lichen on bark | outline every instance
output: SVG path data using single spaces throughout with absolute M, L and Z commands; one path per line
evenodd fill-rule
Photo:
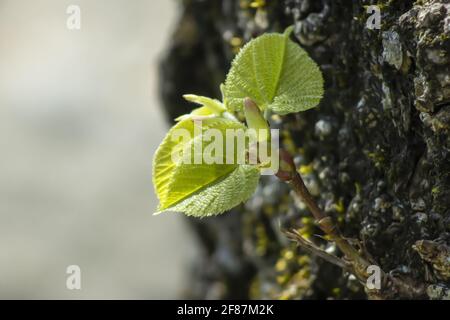
M 382 269 L 425 289 L 419 298 L 449 299 L 450 193 L 450 4 L 448 0 L 400 1 L 290 0 L 282 1 L 219 0 L 215 1 L 185 0 L 180 3 L 181 16 L 160 70 L 162 100 L 170 119 L 191 109 L 182 99 L 182 94 L 191 92 L 219 98 L 218 86 L 223 80 L 232 58 L 245 42 L 264 32 L 280 31 L 293 23 L 296 40 L 320 66 L 325 78 L 325 96 L 318 108 L 294 115 L 272 118 L 272 125 L 282 129 L 282 146 L 292 153 L 308 188 L 321 208 L 335 219 L 346 237 L 358 240 Z M 204 256 L 192 269 L 193 276 L 188 295 L 195 298 L 270 298 L 293 299 L 366 298 L 363 286 L 341 269 L 298 248 L 284 236 L 282 229 L 294 228 L 327 252 L 340 255 L 335 245 L 317 236 L 319 232 L 302 201 L 297 201 L 288 188 L 274 177 L 266 177 L 251 200 L 244 205 L 221 216 L 199 220 L 187 218 L 200 240 Z M 381 10 L 381 30 L 369 30 L 366 26 L 367 14 L 364 6 L 378 4 Z M 394 293 L 393 298 L 408 298 Z

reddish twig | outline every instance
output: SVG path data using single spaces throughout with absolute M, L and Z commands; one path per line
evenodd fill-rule
M 295 192 L 310 210 L 317 224 L 325 234 L 327 234 L 345 256 L 347 263 L 342 263 L 333 258 L 323 256 L 328 254 L 314 246 L 303 238 L 298 232 L 293 231 L 288 233 L 289 238 L 296 240 L 298 244 L 307 250 L 335 264 L 340 266 L 354 274 L 367 289 L 366 285 L 369 275 L 367 270 L 369 266 L 374 265 L 357 250 L 340 232 L 337 226 L 333 221 L 331 217 L 327 216 L 318 206 L 306 187 L 301 176 L 297 171 L 291 155 L 286 150 L 280 149 L 280 168 L 277 174 L 279 179 L 289 184 Z M 409 282 L 394 278 L 387 274 L 380 268 L 382 289 L 378 290 L 368 290 L 369 297 L 376 298 L 390 298 L 398 294 L 403 297 L 409 297 L 411 298 L 423 296 L 424 292 L 423 286 L 416 287 Z

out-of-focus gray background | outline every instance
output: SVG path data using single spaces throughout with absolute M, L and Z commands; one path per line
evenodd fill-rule
M 176 2 L 167 0 L 0 0 L 0 298 L 176 298 L 184 284 L 190 260 L 195 257 L 195 242 L 179 214 L 152 216 L 156 202 L 151 182 L 151 157 L 167 129 L 157 98 L 157 60 L 170 38 L 171 26 L 176 18 Z M 66 290 L 66 267 L 73 264 L 80 265 L 82 272 L 82 288 L 79 292 Z M 66 9 L 71 4 L 80 5 L 82 28 L 78 32 L 66 29 Z

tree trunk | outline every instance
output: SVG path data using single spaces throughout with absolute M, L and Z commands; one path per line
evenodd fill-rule
M 170 119 L 193 108 L 182 100 L 181 94 L 192 93 L 220 98 L 219 85 L 223 81 L 233 56 L 246 41 L 265 32 L 280 31 L 294 23 L 294 37 L 320 66 L 325 79 L 325 95 L 319 107 L 305 112 L 276 119 L 282 132 L 282 145 L 292 153 L 308 188 L 321 208 L 336 221 L 345 236 L 358 242 L 361 246 L 383 270 L 426 289 L 416 298 L 450 299 L 450 156 L 450 0 L 399 1 L 291 0 L 282 1 L 218 0 L 213 1 L 185 0 L 180 7 L 182 14 L 160 71 L 162 99 Z M 204 248 L 203 259 L 193 266 L 193 276 L 188 296 L 192 298 L 271 298 L 294 299 L 367 298 L 363 285 L 341 269 L 318 257 L 308 254 L 286 238 L 283 230 L 294 228 L 317 245 L 336 255 L 342 255 L 333 244 L 324 240 L 305 206 L 294 198 L 288 187 L 274 177 L 265 177 L 253 198 L 244 205 L 218 217 L 202 219 L 188 218 Z M 369 29 L 366 24 L 371 15 L 365 8 L 373 3 L 381 9 L 381 30 Z M 393 298 L 406 298 L 398 294 Z

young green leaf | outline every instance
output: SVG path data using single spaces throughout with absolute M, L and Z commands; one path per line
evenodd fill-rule
M 202 106 L 191 111 L 191 113 L 182 115 L 176 118 L 175 121 L 179 121 L 193 118 L 198 116 L 203 117 L 208 116 L 219 115 L 227 110 L 220 101 L 206 97 L 189 94 L 182 95 L 187 101 L 195 103 Z
M 262 110 L 269 108 L 274 112 L 282 115 L 306 110 L 315 107 L 323 96 L 323 79 L 319 68 L 303 49 L 289 39 L 290 30 L 283 34 L 273 33 L 265 34 L 249 42 L 234 59 L 231 69 L 227 76 L 223 89 L 225 105 L 231 110 L 241 110 L 245 97 L 251 98 Z
M 188 216 L 203 217 L 220 214 L 235 207 L 250 198 L 255 191 L 259 181 L 260 174 L 259 170 L 256 166 L 246 165 L 236 166 L 236 168 L 222 179 L 211 185 L 191 195 L 182 201 L 157 213 L 167 211 L 182 212 Z
M 195 156 L 204 157 L 196 149 L 196 145 L 200 144 L 202 153 L 209 144 L 200 135 L 196 136 L 195 122 L 191 119 L 185 119 L 177 123 L 170 131 L 156 152 L 153 163 L 153 181 L 160 203 L 158 211 L 181 211 L 187 214 L 199 216 L 218 214 L 235 206 L 249 197 L 256 187 L 253 182 L 259 178 L 259 171 L 238 165 L 234 158 L 232 164 L 226 164 L 226 144 L 221 144 L 223 148 L 219 153 L 222 158 L 222 164 L 206 164 L 202 158 L 199 163 L 195 163 Z M 238 122 L 218 117 L 203 120 L 201 128 L 203 132 L 209 129 L 216 129 L 224 138 L 227 129 L 245 130 L 245 126 Z M 244 192 L 240 195 L 235 194 L 243 189 L 240 183 L 248 183 L 245 187 L 248 192 Z M 182 152 L 190 155 L 187 162 L 182 161 Z M 201 204 L 209 203 L 202 210 L 199 209 Z M 185 132 L 185 136 L 175 136 L 181 132 Z M 180 161 L 173 161 L 178 154 Z M 246 179 L 239 183 L 238 178 Z M 235 152 L 237 157 L 237 149 Z
M 218 116 L 232 120 L 237 121 L 234 115 L 228 112 L 223 103 L 215 99 L 212 99 L 207 97 L 190 94 L 186 94 L 182 96 L 188 101 L 201 105 L 201 107 L 194 109 L 190 114 L 186 114 L 182 115 L 175 119 L 177 121 L 186 120 L 184 119 L 202 118 L 209 117 Z
M 192 94 L 186 94 L 182 96 L 186 99 L 186 100 L 203 106 L 210 110 L 211 112 L 217 115 L 221 115 L 223 112 L 227 111 L 223 104 L 219 101 L 215 99 L 212 99 L 207 97 L 194 95 Z

